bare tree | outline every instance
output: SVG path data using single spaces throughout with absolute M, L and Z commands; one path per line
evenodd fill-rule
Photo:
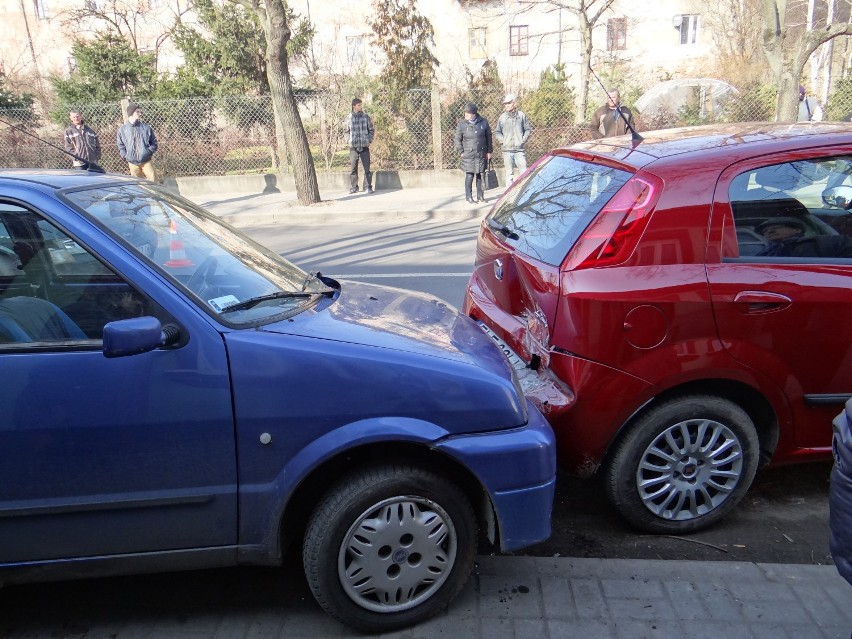
M 588 100 L 591 62 L 593 49 L 593 31 L 605 12 L 615 4 L 616 0 L 520 0 L 520 4 L 532 7 L 543 7 L 545 11 L 549 10 L 558 12 L 560 16 L 563 11 L 573 15 L 577 21 L 576 29 L 579 33 L 580 39 L 580 75 L 579 84 L 580 88 L 575 119 L 578 124 L 584 122 Z M 560 17 L 558 34 L 560 39 L 560 61 L 561 59 L 561 39 L 563 31 L 574 30 L 573 26 L 563 27 Z
M 716 51 L 716 66 L 719 76 L 737 78 L 744 85 L 748 85 L 764 73 L 761 43 L 761 0 L 718 0 L 714 3 L 708 3 L 705 9 L 704 23 L 709 29 Z
M 814 13 L 815 3 L 811 0 L 762 0 L 763 31 L 762 40 L 765 55 L 777 88 L 776 121 L 796 121 L 798 109 L 798 87 L 803 70 L 810 57 L 819 46 L 840 36 L 852 34 L 852 26 L 847 22 L 836 22 L 835 0 L 827 0 L 828 8 L 824 15 L 816 17 Z
M 38 90 L 41 98 L 44 98 L 44 89 L 42 84 L 41 77 L 38 67 L 38 57 L 35 50 L 26 10 L 24 4 L 24 0 L 20 0 L 20 8 L 26 31 L 29 50 L 32 57 L 32 60 L 35 71 L 35 76 Z
M 167 17 L 168 22 L 155 16 L 148 7 L 147 3 L 143 3 L 138 0 L 101 0 L 97 2 L 85 2 L 59 13 L 60 23 L 71 38 L 79 38 L 81 32 L 94 35 L 106 32 L 120 37 L 129 43 L 137 53 L 143 53 L 151 46 L 156 59 L 158 59 L 160 49 L 164 42 L 170 38 L 172 25 L 191 8 L 190 0 L 183 0 L 171 6 L 171 11 L 162 15 Z
M 294 180 L 298 199 L 301 204 L 319 203 L 320 197 L 316 172 L 307 137 L 295 99 L 290 75 L 287 46 L 292 34 L 291 26 L 296 17 L 286 0 L 229 0 L 257 13 L 266 39 L 266 67 L 275 118 L 279 157 L 289 157 L 293 167 Z

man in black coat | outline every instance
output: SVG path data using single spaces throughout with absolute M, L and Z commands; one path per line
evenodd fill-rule
M 486 201 L 484 195 L 483 174 L 486 170 L 493 151 L 492 131 L 487 121 L 479 115 L 477 105 L 469 102 L 465 108 L 464 118 L 459 122 L 455 136 L 455 147 L 461 158 L 461 170 L 465 172 L 465 191 L 467 202 L 473 204 Z M 473 200 L 472 189 L 474 177 L 476 180 L 477 198 Z

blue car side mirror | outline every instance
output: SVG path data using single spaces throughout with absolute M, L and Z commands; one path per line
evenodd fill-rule
M 103 335 L 103 355 L 108 358 L 113 358 L 139 354 L 151 351 L 173 341 L 172 331 L 177 331 L 170 325 L 165 332 L 158 318 L 148 316 L 111 322 L 104 326 Z

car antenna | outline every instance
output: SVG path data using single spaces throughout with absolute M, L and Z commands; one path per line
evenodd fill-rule
M 29 136 L 77 160 L 88 166 L 87 170 L 100 173 L 105 173 L 104 169 L 96 163 L 88 161 L 81 157 L 45 140 L 34 134 L 29 132 L 22 128 L 12 123 L 0 118 L 0 123 L 5 124 L 14 130 Z
M 621 110 L 621 106 L 620 104 L 615 107 L 617 112 L 625 122 L 626 127 L 630 130 L 634 147 L 638 144 L 643 141 L 644 138 L 638 133 L 628 119 Z M 589 65 L 589 70 L 603 90 L 605 94 L 609 98 L 609 92 L 604 85 L 593 69 Z

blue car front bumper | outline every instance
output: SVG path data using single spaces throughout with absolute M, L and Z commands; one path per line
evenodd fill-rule
M 501 551 L 508 552 L 546 540 L 551 535 L 551 518 L 556 478 L 556 455 L 555 440 L 552 429 L 536 408 L 529 404 L 529 421 L 523 428 L 447 438 L 435 447 L 459 460 L 474 472 L 488 492 L 496 512 Z

